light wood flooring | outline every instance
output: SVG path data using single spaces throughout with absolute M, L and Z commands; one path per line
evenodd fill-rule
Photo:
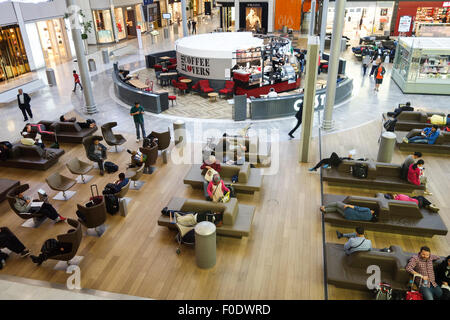
M 217 237 L 217 265 L 208 271 L 197 268 L 194 249 L 183 245 L 181 255 L 176 254 L 175 232 L 156 225 L 161 210 L 174 195 L 202 200 L 202 192 L 184 185 L 182 179 L 191 165 L 173 163 L 163 164 L 160 157 L 156 165 L 157 169 L 152 175 L 146 175 L 141 179 L 146 182 L 140 191 L 130 190 L 126 196 L 132 198 L 127 217 L 108 216 L 106 233 L 100 238 L 84 237 L 77 255 L 85 256 L 80 265 L 82 287 L 91 289 L 158 299 L 324 299 L 321 218 L 318 208 L 320 204 L 320 188 L 319 173 L 310 173 L 306 170 L 319 159 L 317 139 L 312 141 L 310 164 L 297 164 L 298 140 L 280 143 L 280 164 L 278 174 L 264 177 L 262 191 L 253 195 L 238 195 L 239 202 L 256 206 L 251 236 L 240 239 Z M 379 123 L 372 123 L 364 127 L 324 137 L 324 156 L 336 150 L 340 155 L 355 147 L 359 153 L 376 158 Z M 26 194 L 36 196 L 37 189 L 42 188 L 52 197 L 56 194 L 45 183 L 45 177 L 56 171 L 73 178 L 64 164 L 73 156 L 87 160 L 82 145 L 61 144 L 66 153 L 57 164 L 45 172 L 28 170 L 0 168 L 0 176 L 30 184 L 31 188 Z M 36 254 L 45 240 L 67 231 L 69 227 L 66 223 L 54 224 L 47 220 L 38 230 L 20 227 L 23 221 L 13 213 L 5 200 L 0 205 L 0 226 L 7 226 Z M 23 260 L 13 254 L 1 273 L 16 276 L 64 284 L 69 274 L 53 270 L 56 261 L 49 260 L 39 267 L 33 264 L 30 259 Z M 435 157 L 425 157 L 426 167 L 431 179 L 432 200 L 439 205 L 446 224 L 450 226 L 449 200 L 447 196 L 449 188 L 448 177 L 449 165 L 445 158 Z M 369 232 L 369 236 L 376 247 L 385 247 L 391 244 L 398 244 L 408 251 L 415 251 L 422 245 L 427 243 L 436 254 L 448 254 L 449 236 L 430 239 L 381 233 Z M 89 184 L 96 183 L 101 191 L 107 183 L 116 179 L 117 173 L 100 177 L 95 169 L 90 173 L 96 177 L 87 185 L 76 185 L 71 189 L 78 192 L 67 202 L 50 200 L 60 213 L 67 217 L 76 218 L 76 203 L 85 203 L 90 195 Z M 368 298 L 363 293 L 330 287 L 330 299 L 349 299 Z M 108 159 L 120 166 L 119 173 L 129 161 L 129 154 L 124 151 L 118 154 L 108 153 Z M 137 149 L 134 135 L 125 135 L 128 140 L 124 148 Z M 335 228 L 326 227 L 327 241 L 336 242 Z M 329 190 L 326 186 L 325 191 L 346 194 L 348 190 L 336 188 Z M 396 152 L 395 161 L 404 158 Z M 361 194 L 355 189 L 352 194 Z

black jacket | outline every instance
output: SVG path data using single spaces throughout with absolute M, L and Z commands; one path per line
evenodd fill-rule
M 302 121 L 302 115 L 303 107 L 303 103 L 301 103 L 299 109 L 295 115 L 295 117 L 298 119 L 296 120 Z
M 30 102 L 31 100 L 30 96 L 26 93 L 23 93 L 24 97 L 24 102 L 22 105 L 20 102 L 19 95 L 17 95 L 17 99 L 19 107 L 23 107 L 30 106 Z
M 446 259 L 435 268 L 435 272 L 436 280 L 437 283 L 440 287 L 442 284 L 442 282 L 447 282 L 450 286 L 450 272 L 447 268 L 448 264 L 448 259 L 449 261 L 450 257 L 449 255 Z

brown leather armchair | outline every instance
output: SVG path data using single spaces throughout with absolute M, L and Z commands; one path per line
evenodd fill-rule
M 114 194 L 118 199 L 119 197 L 119 200 L 125 197 L 130 187 L 131 181 L 131 179 L 129 179 L 128 183 L 123 187 L 122 188 L 119 192 Z
M 170 145 L 171 138 L 170 133 L 170 129 L 169 127 L 167 132 L 160 133 L 153 131 L 152 131 L 150 135 L 155 136 L 157 139 L 158 137 L 158 150 L 162 150 L 160 151 L 167 149 Z
M 76 157 L 70 160 L 66 165 L 68 169 L 72 174 L 79 175 L 79 177 L 77 177 L 77 183 L 82 183 L 84 184 L 88 182 L 92 177 L 93 176 L 87 176 L 85 177 L 83 176 L 90 172 L 93 168 L 93 166 L 85 162 L 81 161 Z
M 155 167 L 152 167 L 156 162 L 158 155 L 158 146 L 156 143 L 154 146 L 147 148 L 140 147 L 139 149 L 141 153 L 147 155 L 147 158 L 144 165 L 145 165 L 144 172 L 146 174 L 151 174 L 155 171 Z
M 36 220 L 44 220 L 45 217 L 41 214 L 37 213 L 31 213 L 31 214 L 19 212 L 15 207 L 16 197 L 21 193 L 23 193 L 29 189 L 29 184 L 22 184 L 12 189 L 7 193 L 6 197 L 11 208 L 19 217 L 25 220 L 27 220 L 31 218 L 37 222 Z
M 51 259 L 61 261 L 66 261 L 68 266 L 70 264 L 69 261 L 74 258 L 81 243 L 82 237 L 82 233 L 81 224 L 77 221 L 69 218 L 66 222 L 76 230 L 72 231 L 70 229 L 67 233 L 56 236 L 59 242 L 70 243 L 72 244 L 72 248 L 70 252 L 54 256 L 48 259 Z
M 53 199 L 56 200 L 67 200 L 71 198 L 76 192 L 74 191 L 68 191 L 72 186 L 76 184 L 76 180 L 67 177 L 62 175 L 58 172 L 55 172 L 47 178 L 46 177 L 46 181 L 49 186 L 52 190 L 61 191 L 61 192 L 56 195 Z
M 145 162 L 141 167 L 137 168 L 131 168 L 127 171 L 126 175 L 133 183 L 130 187 L 130 189 L 135 190 L 139 190 L 145 182 L 143 181 L 139 181 L 139 180 L 142 176 L 144 172 L 145 166 Z
M 120 134 L 114 134 L 112 130 L 112 128 L 117 126 L 117 122 L 110 122 L 101 126 L 101 128 L 102 134 L 107 144 L 111 146 L 114 146 L 115 150 L 115 152 L 120 152 L 120 150 L 118 150 L 117 146 L 120 145 L 124 144 L 127 140 Z
M 103 199 L 102 202 L 98 204 L 91 207 L 86 207 L 77 203 L 77 208 L 80 212 L 85 218 L 85 220 L 77 219 L 86 229 L 95 229 L 98 236 L 102 236 L 103 230 L 96 229 L 101 226 L 105 223 L 107 215 L 106 214 L 106 207 L 105 202 Z

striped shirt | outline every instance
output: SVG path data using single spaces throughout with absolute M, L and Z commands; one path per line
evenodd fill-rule
M 414 255 L 410 260 L 405 270 L 412 274 L 416 272 L 424 276 L 428 276 L 428 282 L 426 287 L 430 287 L 430 283 L 435 287 L 438 285 L 435 281 L 435 276 L 433 268 L 433 260 L 439 260 L 441 257 L 434 255 L 430 255 L 430 258 L 426 260 L 422 259 L 419 255 Z

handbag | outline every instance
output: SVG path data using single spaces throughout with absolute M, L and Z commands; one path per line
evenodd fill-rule
M 406 294 L 406 300 L 423 300 L 423 295 L 418 291 L 420 288 L 422 284 L 422 276 L 418 275 L 414 275 L 412 281 L 410 281 L 410 289 Z M 418 284 L 416 284 L 416 277 L 418 277 L 420 279 Z
M 215 170 L 211 168 L 210 170 L 209 168 L 205 175 L 205 180 L 208 182 L 210 182 L 215 174 L 217 174 L 219 173 Z

